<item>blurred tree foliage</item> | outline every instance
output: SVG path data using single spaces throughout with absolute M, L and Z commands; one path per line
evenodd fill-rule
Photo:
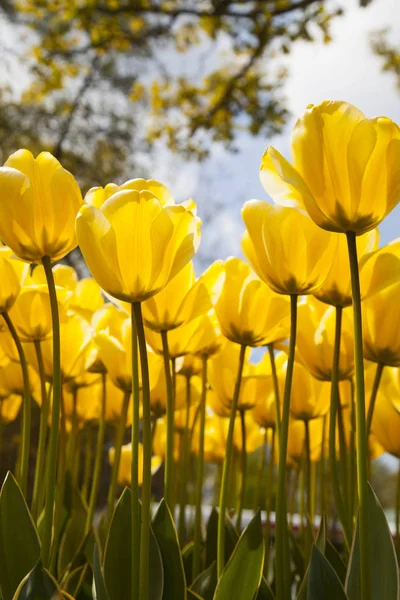
M 138 153 L 151 151 L 160 141 L 186 157 L 205 158 L 212 142 L 221 142 L 228 150 L 234 150 L 235 134 L 240 130 L 267 137 L 282 130 L 288 115 L 281 89 L 287 72 L 279 66 L 279 57 L 290 52 L 296 40 L 312 41 L 317 37 L 330 41 L 329 28 L 333 18 L 343 12 L 334 0 L 179 0 L 2 0 L 0 7 L 3 19 L 14 26 L 23 43 L 13 45 L 29 74 L 26 90 L 16 98 L 12 88 L 2 90 L 0 98 L 1 151 L 4 157 L 16 147 L 49 148 L 77 175 L 84 188 L 94 181 L 103 184 L 111 179 L 120 180 L 134 165 Z
M 395 75 L 397 88 L 400 92 L 400 44 L 395 44 L 389 40 L 390 33 L 390 29 L 384 29 L 373 33 L 371 37 L 371 43 L 373 51 L 381 58 L 383 62 L 382 67 L 383 71 L 389 72 Z

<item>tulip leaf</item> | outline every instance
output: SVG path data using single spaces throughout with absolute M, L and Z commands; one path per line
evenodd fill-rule
M 190 589 L 195 592 L 199 594 L 204 600 L 212 600 L 214 595 L 217 584 L 218 579 L 217 574 L 217 563 L 214 561 L 206 570 L 199 575 L 193 583 Z
M 399 573 L 395 549 L 391 533 L 382 507 L 371 486 L 368 483 L 368 509 L 370 573 L 371 600 L 399 600 Z M 360 563 L 359 530 L 357 524 L 350 555 L 345 587 L 349 600 L 362 600 L 360 588 Z
M 169 509 L 164 500 L 161 500 L 153 519 L 152 528 L 161 554 L 164 572 L 164 579 L 163 600 L 168 600 L 173 598 L 175 600 L 186 600 L 187 594 L 184 567 L 180 550 L 178 538 L 173 519 Z
M 11 600 L 22 579 L 31 571 L 36 564 L 40 556 L 40 542 L 37 531 L 22 493 L 13 475 L 8 471 L 0 493 L 0 584 L 3 600 Z
M 325 553 L 326 545 L 326 519 L 324 515 L 321 519 L 320 525 L 315 544 L 319 551 L 323 554 Z M 310 565 L 310 563 L 307 567 L 305 574 L 301 582 L 300 588 L 297 595 L 296 600 L 306 600 L 307 596 L 307 590 Z
M 50 573 L 45 569 L 43 567 L 40 560 L 33 569 L 27 574 L 18 587 L 12 600 L 63 600 L 63 595 L 56 581 Z
M 73 500 L 71 508 L 71 515 L 67 522 L 61 539 L 58 557 L 58 570 L 59 578 L 73 561 L 81 547 L 85 537 L 85 532 L 87 511 L 79 492 L 75 489 L 73 495 Z
M 62 586 L 65 587 L 65 591 L 71 594 L 73 597 L 77 596 L 83 584 L 88 572 L 89 568 L 87 564 L 78 567 L 70 573 L 66 581 L 65 585 Z
M 206 532 L 206 567 L 210 566 L 213 562 L 217 560 L 217 549 L 218 527 L 218 511 L 214 508 L 211 512 L 207 525 Z M 238 541 L 239 536 L 233 524 L 228 515 L 226 515 L 225 520 L 225 561 L 227 563 Z
M 311 557 L 310 566 L 308 574 L 307 600 L 336 600 L 348 600 L 342 585 L 335 571 L 321 551 L 314 545 L 312 550 Z
M 103 567 L 104 579 L 110 600 L 120 600 L 123 598 L 130 598 L 132 581 L 131 576 L 132 567 L 131 550 L 131 494 L 129 488 L 125 488 L 116 505 L 112 519 L 105 549 Z
M 267 582 L 263 576 L 260 586 L 257 596 L 256 595 L 256 600 L 275 600 L 275 597 Z
M 261 582 L 264 558 L 264 543 L 261 522 L 260 512 L 259 509 L 240 537 L 235 549 L 228 562 L 219 580 L 213 600 L 227 600 L 231 598 L 233 589 L 235 600 L 253 600 L 257 593 Z
M 110 600 L 107 589 L 105 583 L 103 574 L 101 568 L 99 553 L 97 543 L 94 548 L 93 559 L 93 596 L 95 600 Z
M 187 589 L 187 600 L 205 600 L 195 592 L 189 589 L 188 591 Z
M 150 570 L 149 575 L 149 595 L 152 600 L 162 600 L 164 587 L 164 570 L 161 552 L 152 527 L 150 527 L 149 556 L 150 554 L 149 567 Z
M 190 542 L 183 548 L 181 553 L 184 566 L 185 574 L 187 585 L 190 585 L 192 581 L 193 554 L 194 546 L 194 541 Z
M 345 584 L 346 574 L 346 566 L 338 552 L 331 542 L 328 539 L 326 542 L 325 555 L 328 560 L 334 569 L 340 580 L 343 585 Z

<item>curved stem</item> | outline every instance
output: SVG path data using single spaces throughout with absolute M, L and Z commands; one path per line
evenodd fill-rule
M 359 500 L 359 526 L 361 597 L 365 600 L 371 600 L 370 574 L 368 506 L 368 452 L 365 407 L 365 393 L 363 351 L 362 324 L 361 299 L 356 239 L 354 232 L 347 232 L 347 239 L 351 277 L 353 306 L 354 336 L 355 375 L 356 389 L 356 425 L 357 447 L 357 481 Z
M 2 316 L 7 326 L 15 344 L 18 354 L 21 366 L 23 381 L 23 410 L 21 446 L 21 453 L 20 472 L 18 477 L 21 489 L 25 497 L 27 496 L 27 488 L 29 465 L 30 444 L 31 422 L 31 400 L 28 367 L 23 348 L 17 332 L 7 312 L 3 312 Z
M 279 444 L 281 425 L 281 410 L 280 397 L 279 384 L 276 366 L 275 359 L 273 343 L 268 344 L 268 349 L 270 360 L 271 369 L 274 392 L 275 404 L 275 430 L 277 438 Z
M 311 520 L 312 512 L 311 489 L 311 451 L 310 436 L 309 421 L 305 419 L 304 423 L 305 429 L 305 454 L 306 462 L 305 479 L 305 483 L 307 499 L 307 510 L 308 516 Z
M 57 467 L 57 462 L 59 431 L 61 396 L 61 369 L 60 336 L 59 315 L 57 298 L 50 257 L 43 257 L 42 262 L 45 271 L 49 295 L 52 319 L 53 338 L 53 387 L 52 410 L 46 474 L 45 510 L 42 525 L 42 541 L 41 558 L 44 567 L 48 567 L 49 563 L 53 524 L 54 502 Z
M 85 433 L 85 439 L 84 454 L 85 458 L 82 485 L 81 493 L 84 500 L 87 501 L 88 497 L 89 484 L 92 465 L 93 445 L 93 433 L 91 424 L 90 423 L 86 426 Z
M 143 430 L 143 471 L 142 494 L 141 524 L 140 545 L 140 574 L 139 599 L 148 600 L 149 596 L 149 547 L 150 525 L 151 481 L 151 459 L 152 453 L 151 430 L 150 385 L 147 352 L 145 335 L 141 307 L 140 303 L 133 304 L 139 347 L 142 377 L 142 388 L 143 410 L 142 424 Z
M 182 465 L 182 473 L 180 485 L 180 507 L 178 529 L 178 536 L 182 547 L 185 541 L 186 533 L 186 524 L 185 513 L 186 509 L 187 487 L 190 450 L 190 435 L 189 426 L 191 399 L 191 376 L 186 376 L 186 417 L 182 443 L 183 443 L 183 456 L 181 457 Z
M 348 549 L 350 547 L 351 539 L 351 533 L 348 526 L 348 522 L 344 503 L 340 486 L 336 452 L 336 429 L 338 402 L 339 367 L 342 320 L 342 307 L 336 307 L 335 322 L 335 333 L 331 383 L 330 406 L 329 435 L 329 459 L 335 505 L 342 525 L 345 543 Z
M 228 487 L 230 474 L 233 448 L 233 438 L 235 421 L 239 398 L 246 350 L 246 346 L 241 345 L 240 350 L 239 362 L 232 403 L 226 445 L 226 453 L 224 462 L 219 504 L 218 527 L 217 556 L 217 566 L 218 580 L 221 576 L 225 565 L 225 516 L 227 504 Z
M 92 525 L 97 499 L 100 481 L 103 453 L 105 426 L 106 396 L 106 373 L 102 372 L 102 394 L 100 415 L 96 446 L 95 461 L 94 466 L 93 477 L 90 496 L 86 522 L 85 527 L 85 534 L 88 533 Z
M 174 402 L 173 385 L 169 355 L 168 344 L 168 335 L 166 331 L 161 332 L 164 366 L 166 389 L 166 453 L 165 460 L 164 483 L 164 498 L 172 513 L 173 511 L 173 481 L 174 459 Z
M 43 477 L 45 457 L 46 443 L 48 424 L 48 419 L 50 404 L 50 397 L 47 393 L 46 386 L 46 382 L 41 343 L 39 340 L 35 340 L 34 343 L 41 389 L 41 399 L 40 422 L 38 446 L 33 491 L 32 508 L 31 513 L 36 522 L 42 509 L 42 504 L 40 500 L 40 488 L 42 488 Z
M 260 449 L 260 453 L 257 468 L 256 484 L 253 505 L 253 510 L 255 513 L 260 504 L 261 494 L 262 476 L 264 471 L 267 446 L 267 439 L 268 431 L 269 430 L 265 429 L 263 443 Z
M 374 410 L 377 396 L 384 368 L 384 364 L 378 363 L 373 384 L 367 416 L 366 430 L 367 438 L 368 438 L 370 433 Z
M 106 522 L 109 526 L 113 514 L 116 492 L 118 481 L 118 476 L 121 454 L 126 425 L 128 409 L 131 393 L 125 391 L 123 398 L 120 420 L 119 420 L 116 431 L 114 449 L 115 449 L 114 458 L 112 469 L 111 479 L 108 492 L 107 509 L 107 515 Z
M 277 600 L 288 600 L 290 597 L 290 576 L 289 569 L 287 519 L 286 512 L 286 495 L 285 491 L 286 473 L 286 466 L 291 392 L 295 353 L 297 326 L 297 295 L 291 295 L 291 317 L 289 349 L 284 391 L 280 438 L 279 441 L 279 462 L 276 505 L 276 534 L 275 538 L 276 554 L 276 582 Z
M 246 435 L 245 410 L 240 410 L 241 436 L 242 440 L 241 457 L 241 468 L 240 489 L 238 499 L 238 503 L 236 524 L 236 528 L 239 533 L 241 531 L 242 517 L 242 513 L 244 504 L 245 490 L 246 481 L 247 463 Z
M 132 365 L 132 384 L 133 406 L 131 433 L 132 448 L 131 459 L 131 537 L 132 550 L 131 554 L 132 562 L 132 600 L 134 600 L 138 597 L 139 589 L 139 582 L 140 578 L 138 557 L 140 552 L 140 515 L 139 492 L 139 436 L 140 402 L 139 366 L 138 345 L 138 340 L 135 316 L 133 305 L 131 305 L 131 323 Z M 153 440 L 154 431 L 152 431 L 151 438 L 151 445 Z
M 205 431 L 206 409 L 207 379 L 207 356 L 202 356 L 202 386 L 199 417 L 200 415 L 199 432 L 199 445 L 197 467 L 197 474 L 195 498 L 195 512 L 194 535 L 193 565 L 192 574 L 193 580 L 198 576 L 201 570 L 201 532 L 202 510 L 202 495 L 204 472 L 204 449 Z

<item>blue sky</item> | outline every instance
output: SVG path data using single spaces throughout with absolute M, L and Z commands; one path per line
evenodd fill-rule
M 358 0 L 345 0 L 341 3 L 346 7 L 346 15 L 336 19 L 332 27 L 333 41 L 327 45 L 320 43 L 297 43 L 294 51 L 285 61 L 290 73 L 284 90 L 292 117 L 284 132 L 280 135 L 270 139 L 254 138 L 243 134 L 240 139 L 240 152 L 232 156 L 221 148 L 214 148 L 211 160 L 201 165 L 192 164 L 181 165 L 172 157 L 164 156 L 164 161 L 158 162 L 159 178 L 169 184 L 179 199 L 192 195 L 198 201 L 200 216 L 205 203 L 218 201 L 223 207 L 212 223 L 203 227 L 203 244 L 211 247 L 209 254 L 225 259 L 230 254 L 240 254 L 240 238 L 243 228 L 239 210 L 245 201 L 252 198 L 269 199 L 259 181 L 258 171 L 261 156 L 266 146 L 272 144 L 289 158 L 290 131 L 295 120 L 311 102 L 315 104 L 326 99 L 342 99 L 353 103 L 369 117 L 381 115 L 387 116 L 400 124 L 400 94 L 393 75 L 382 72 L 380 59 L 373 54 L 369 42 L 369 34 L 374 30 L 391 27 L 394 32 L 400 29 L 399 0 L 375 0 L 367 9 L 360 9 Z M 380 227 L 382 244 L 400 236 L 400 205 L 386 219 Z

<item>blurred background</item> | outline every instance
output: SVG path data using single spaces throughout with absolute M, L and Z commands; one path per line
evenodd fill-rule
M 240 213 L 242 203 L 251 198 L 268 198 L 257 177 L 261 155 L 269 143 L 277 147 L 285 156 L 290 157 L 290 133 L 295 120 L 309 104 L 332 98 L 350 101 L 370 116 L 385 115 L 400 123 L 400 0 L 110 0 L 0 0 L 0 163 L 21 146 L 36 152 L 49 149 L 77 178 L 84 193 L 93 186 L 140 177 L 156 178 L 169 186 L 178 202 L 193 195 L 203 222 L 203 240 L 196 260 L 199 271 L 217 258 L 241 254 L 240 240 L 243 229 Z M 380 461 L 375 475 L 381 501 L 393 501 L 393 477 L 389 461 Z M 400 205 L 381 226 L 381 244 L 400 236 Z M 68 260 L 84 275 L 84 267 L 76 252 Z

